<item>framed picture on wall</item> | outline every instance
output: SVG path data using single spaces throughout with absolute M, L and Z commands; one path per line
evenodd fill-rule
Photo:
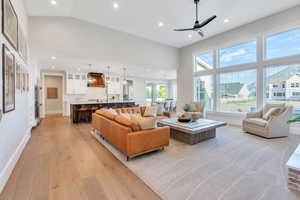
M 29 89 L 29 74 L 26 69 L 26 90 L 28 93 Z
M 13 6 L 10 0 L 2 0 L 2 32 L 3 34 L 9 42 L 15 49 L 16 50 L 18 50 L 18 18 Z
M 27 43 L 26 38 L 24 34 L 23 29 L 22 30 L 21 26 L 19 26 L 18 31 L 18 48 L 20 56 L 22 57 L 25 62 L 27 62 L 27 55 L 26 57 L 27 51 Z
M 2 57 L 2 61 L 3 89 L 3 112 L 6 113 L 15 110 L 15 60 L 14 56 L 10 50 L 3 44 L 3 48 L 2 50 L 3 54 Z
M 16 63 L 16 89 L 20 90 L 21 88 L 21 67 L 19 63 Z
M 22 65 L 22 74 L 21 72 L 22 79 L 22 86 L 21 91 L 24 92 L 25 92 L 26 86 L 26 78 L 25 69 Z

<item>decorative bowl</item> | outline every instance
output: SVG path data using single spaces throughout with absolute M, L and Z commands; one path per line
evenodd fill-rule
M 191 121 L 191 118 L 178 118 L 179 123 L 180 122 L 187 123 Z

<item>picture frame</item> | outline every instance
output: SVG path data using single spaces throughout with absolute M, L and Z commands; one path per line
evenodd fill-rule
M 2 32 L 5 37 L 15 50 L 18 51 L 18 17 L 14 8 L 10 0 L 2 0 Z
M 16 63 L 16 88 L 17 90 L 21 90 L 21 65 L 18 63 Z
M 29 74 L 26 70 L 26 91 L 29 92 Z
M 21 91 L 24 92 L 25 92 L 26 88 L 26 75 L 24 66 L 22 66 L 22 75 L 21 73 L 22 79 L 22 86 Z
M 13 53 L 3 44 L 2 51 L 2 65 L 3 93 L 3 112 L 6 113 L 10 112 L 14 110 L 15 110 L 15 58 Z
M 27 54 L 26 56 L 27 52 L 27 41 L 25 36 L 23 30 L 19 24 L 18 33 L 18 48 L 19 52 L 18 50 L 20 57 L 25 61 L 23 62 L 27 62 Z

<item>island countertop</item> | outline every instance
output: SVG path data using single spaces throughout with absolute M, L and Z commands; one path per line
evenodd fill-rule
M 117 104 L 128 103 L 132 103 L 136 102 L 132 100 L 133 101 L 128 100 L 130 101 L 116 101 L 102 102 L 98 101 L 100 102 L 94 101 L 84 101 L 70 102 L 71 105 L 80 105 L 95 104 L 112 104 L 116 103 Z
M 129 107 L 136 106 L 135 101 L 129 101 L 131 100 L 127 101 L 113 101 L 107 102 L 87 101 L 75 101 L 70 103 L 70 117 L 73 123 L 86 122 L 91 122 L 92 120 L 92 114 L 97 110 L 103 108 L 112 108 L 117 107 L 115 108 Z

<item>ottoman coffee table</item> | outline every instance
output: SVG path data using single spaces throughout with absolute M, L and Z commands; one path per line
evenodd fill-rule
M 157 123 L 159 127 L 160 126 L 169 126 L 171 129 L 171 137 L 175 139 L 191 145 L 193 145 L 201 142 L 202 141 L 216 137 L 216 128 L 224 126 L 226 126 L 225 122 L 216 121 L 204 119 L 198 119 L 197 121 L 193 122 L 184 123 L 182 122 L 178 122 L 178 118 L 162 118 L 164 119 L 159 119 Z

